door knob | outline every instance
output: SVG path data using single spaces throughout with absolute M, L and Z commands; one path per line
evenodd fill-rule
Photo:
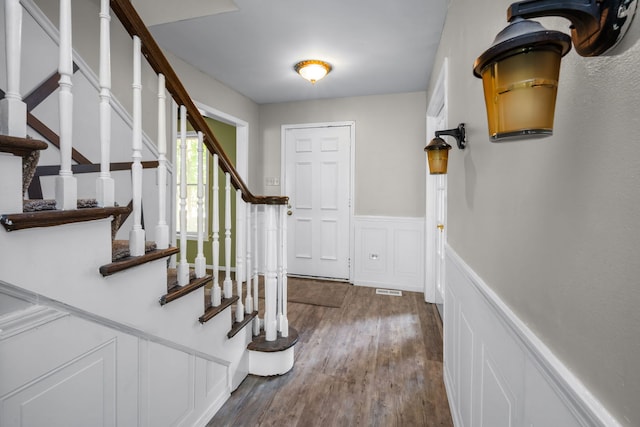
M 287 213 L 288 216 L 291 216 L 292 215 L 292 211 L 290 210 L 288 210 Z
M 444 224 L 438 224 L 437 227 L 440 231 L 443 231 L 444 229 Z

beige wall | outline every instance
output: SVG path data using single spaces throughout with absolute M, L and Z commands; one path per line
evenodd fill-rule
M 451 0 L 447 20 L 431 82 L 432 87 L 438 75 L 444 57 L 449 57 L 449 123 L 468 123 L 468 147 L 464 152 L 454 149 L 450 154 L 448 204 L 449 243 L 482 278 L 592 391 L 623 425 L 640 425 L 640 364 L 640 255 L 640 140 L 640 76 L 637 72 L 640 62 L 640 21 L 636 18 L 624 43 L 612 57 L 584 58 L 571 51 L 563 61 L 553 137 L 497 144 L 489 142 L 481 83 L 471 72 L 474 59 L 489 46 L 497 32 L 505 26 L 505 12 L 511 0 Z M 541 20 L 548 27 L 568 32 L 568 21 L 559 18 Z
M 356 142 L 355 165 L 355 215 L 424 216 L 424 182 L 425 160 L 423 150 L 425 143 L 426 92 L 411 93 L 261 105 L 260 110 L 260 137 L 263 142 L 264 164 L 264 176 L 280 177 L 281 125 L 343 121 L 355 121 Z M 281 187 L 265 187 L 265 192 L 279 193 Z
M 165 54 L 187 90 L 195 100 L 249 123 L 250 180 L 249 187 L 254 191 L 261 183 L 261 148 L 258 142 L 258 105 L 249 99 L 196 69 L 173 55 Z M 112 94 L 127 110 L 131 112 L 132 98 L 132 40 L 113 13 L 111 26 L 112 50 L 111 54 L 112 70 Z M 99 2 L 94 0 L 73 1 L 73 47 L 93 70 L 97 74 L 99 67 Z M 143 99 L 143 129 L 151 139 L 155 141 L 157 134 L 157 76 L 143 59 L 142 93 Z M 59 1 L 43 0 L 35 0 L 36 4 L 57 27 L 59 19 Z

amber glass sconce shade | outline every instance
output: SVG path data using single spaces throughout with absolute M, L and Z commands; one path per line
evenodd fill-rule
M 497 36 L 492 46 L 478 58 L 474 67 L 474 76 L 482 77 L 489 133 L 492 142 L 514 137 L 552 135 L 553 129 L 554 113 L 561 59 L 570 49 L 570 37 L 561 32 L 545 30 L 538 22 L 518 18 Z
M 424 149 L 427 153 L 430 175 L 447 174 L 448 160 L 448 153 L 453 147 L 446 142 L 439 136 L 444 135 L 455 137 L 458 148 L 463 149 L 466 147 L 466 133 L 464 123 L 461 123 L 457 128 L 446 130 L 436 131 L 435 135 L 436 135 Z
M 525 0 L 511 4 L 507 13 L 509 25 L 498 34 L 490 47 L 478 57 L 474 64 L 473 72 L 475 77 L 482 78 L 490 139 L 496 141 L 512 138 L 549 135 L 553 133 L 554 114 L 561 58 L 569 52 L 573 43 L 577 53 L 583 56 L 595 56 L 603 54 L 615 46 L 622 38 L 628 29 L 637 6 L 637 0 Z M 548 30 L 537 22 L 528 20 L 528 17 L 560 16 L 571 20 L 571 37 L 561 32 Z

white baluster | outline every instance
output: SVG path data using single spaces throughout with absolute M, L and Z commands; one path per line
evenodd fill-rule
M 276 309 L 277 327 L 279 333 L 281 330 L 282 308 L 282 256 L 280 235 L 279 231 L 281 226 L 281 206 L 277 206 L 276 209 L 276 256 L 277 263 L 276 264 L 277 286 L 276 289 Z
M 236 322 L 241 322 L 244 318 L 244 307 L 242 299 L 243 293 L 244 267 L 243 256 L 247 254 L 244 253 L 244 241 L 243 237 L 244 233 L 244 203 L 242 199 L 242 193 L 239 188 L 236 192 L 236 272 L 236 283 L 238 300 L 236 304 Z
M 211 297 L 211 303 L 213 307 L 221 305 L 221 289 L 219 283 L 219 222 L 220 218 L 219 211 L 219 173 L 218 166 L 219 162 L 217 154 L 214 154 L 213 159 L 212 172 L 213 170 L 213 210 L 212 229 L 213 235 L 212 250 L 213 272 L 213 287 Z
M 278 324 L 280 333 L 283 338 L 288 336 L 289 325 L 287 313 L 287 214 L 286 216 L 287 209 L 286 205 L 280 205 L 280 226 L 278 232 L 280 244 L 279 246 L 280 258 L 279 272 L 280 296 L 280 303 L 279 322 Z
M 133 36 L 133 43 L 133 117 L 132 160 L 131 172 L 132 178 L 132 208 L 133 224 L 129 236 L 129 247 L 131 256 L 140 256 L 145 254 L 145 231 L 142 227 L 141 217 L 142 217 L 141 207 L 142 197 L 142 174 L 143 172 L 141 163 L 142 153 L 142 107 L 141 94 L 142 90 L 141 77 L 141 42 L 139 36 Z
M 60 26 L 59 71 L 60 76 L 59 85 L 60 145 L 60 172 L 56 179 L 56 208 L 63 210 L 72 210 L 77 208 L 77 183 L 71 169 L 72 152 L 73 107 L 72 80 L 73 70 L 72 47 L 71 6 L 70 0 L 60 0 Z
M 166 99 L 165 76 L 159 73 L 158 78 L 158 167 L 157 171 L 158 183 L 158 217 L 159 219 L 156 228 L 156 244 L 158 249 L 165 249 L 169 247 L 169 227 L 166 216 L 167 210 L 167 163 L 166 152 L 167 154 L 166 121 Z
M 186 159 L 187 157 L 186 126 L 187 122 L 185 106 L 180 106 L 180 259 L 177 268 L 178 285 L 183 286 L 189 283 L 189 265 L 187 261 L 187 173 L 186 169 L 187 165 Z
M 7 82 L 7 88 L 4 99 L 0 100 L 0 134 L 21 137 L 25 137 L 27 132 L 26 121 L 26 105 L 22 100 L 20 93 L 20 77 L 22 30 L 22 9 L 19 0 L 5 0 L 5 30 Z
M 225 179 L 226 183 L 225 188 L 225 278 L 223 284 L 223 290 L 224 298 L 232 298 L 232 281 L 230 276 L 231 252 L 231 191 L 230 174 L 225 172 Z
M 257 299 L 257 295 L 252 296 L 252 289 L 251 285 L 252 271 L 252 224 L 251 220 L 252 216 L 252 204 L 247 202 L 245 206 L 246 214 L 245 230 L 246 230 L 244 241 L 246 242 L 245 258 L 246 256 L 246 271 L 245 278 L 247 290 L 247 295 L 245 301 L 245 310 L 247 314 L 251 314 L 253 310 L 253 298 Z
M 100 73 L 99 77 L 100 91 L 100 102 L 99 106 L 100 120 L 99 126 L 100 130 L 101 162 L 100 173 L 96 181 L 96 196 L 98 205 L 103 207 L 114 206 L 115 202 L 115 185 L 110 173 L 111 118 L 111 75 L 110 52 L 110 15 L 109 0 L 101 0 L 100 21 Z
M 277 246 L 278 242 L 277 235 L 276 206 L 270 205 L 265 205 L 267 217 L 266 220 L 266 242 L 265 246 L 266 258 L 265 291 L 265 321 L 266 341 L 274 341 L 277 337 L 277 276 L 276 272 L 277 264 Z
M 197 133 L 198 137 L 197 182 L 197 255 L 195 259 L 195 273 L 197 278 L 203 278 L 206 274 L 206 259 L 203 252 L 204 230 L 204 184 L 203 169 L 204 165 L 203 144 L 203 135 L 200 131 Z
M 253 267 L 253 276 L 254 311 L 259 312 L 259 286 L 258 263 L 258 256 L 259 252 L 258 241 L 258 206 L 255 204 L 254 209 L 252 225 L 253 229 L 253 249 L 255 256 L 255 261 Z M 253 324 L 253 335 L 258 336 L 260 333 L 260 320 L 258 315 L 255 316 Z

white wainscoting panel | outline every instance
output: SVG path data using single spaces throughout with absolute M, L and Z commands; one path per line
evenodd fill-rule
M 387 217 L 369 216 L 359 216 L 354 218 L 355 237 L 354 242 L 354 276 L 353 281 L 355 285 L 412 291 L 423 292 L 424 288 L 424 218 Z
M 32 304 L 0 317 L 0 427 L 27 426 L 83 427 L 88 426 L 205 426 L 230 395 L 230 371 L 228 366 L 176 348 L 126 333 L 120 330 L 83 319 L 49 306 Z M 8 296 L 0 290 L 0 300 Z
M 620 427 L 618 423 L 584 386 L 456 253 L 451 247 L 446 246 L 446 282 L 444 313 L 444 378 L 455 427 L 570 427 L 603 426 Z

